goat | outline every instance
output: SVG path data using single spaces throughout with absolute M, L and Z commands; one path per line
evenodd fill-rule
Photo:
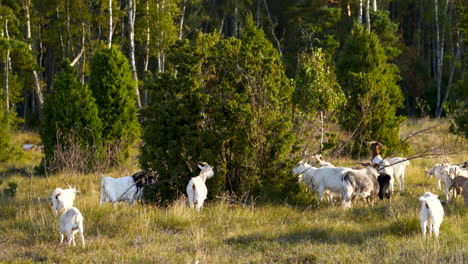
M 391 189 L 392 183 L 392 177 L 389 175 L 384 173 L 380 173 L 377 179 L 379 186 L 379 190 L 378 195 L 381 201 L 382 200 L 383 200 L 385 195 L 385 198 L 390 199 L 392 191 L 392 187 Z
M 380 155 L 380 149 L 385 146 L 376 141 L 371 142 L 372 160 L 371 164 L 378 166 L 378 171 L 389 175 L 398 182 L 400 191 L 404 191 L 405 174 L 406 166 L 410 165 L 410 161 L 405 158 L 399 157 L 389 158 L 384 160 Z M 386 170 L 389 166 L 393 170 Z M 392 183 L 392 192 L 393 190 L 393 181 Z
M 352 206 L 351 205 L 351 200 L 356 196 L 360 196 L 369 201 L 372 202 L 374 197 L 376 196 L 379 190 L 379 186 L 377 180 L 378 172 L 370 166 L 362 170 L 352 170 L 345 173 L 343 179 L 345 186 L 344 199 L 348 207 Z
M 214 173 L 212 167 L 205 162 L 202 162 L 197 165 L 202 170 L 198 176 L 192 178 L 189 182 L 186 189 L 190 207 L 194 209 L 194 206 L 199 213 L 207 196 L 208 190 L 205 183 L 207 179 L 213 177 Z
M 462 192 L 464 183 L 467 181 L 468 181 L 468 178 L 463 176 L 456 176 L 452 181 L 452 183 L 449 189 L 450 189 L 454 188 L 457 195 L 460 195 Z
M 450 167 L 450 165 L 445 163 L 443 164 L 436 164 L 430 169 L 426 169 L 425 172 L 427 177 L 430 178 L 433 176 L 436 179 L 438 188 L 440 191 L 441 187 L 441 182 L 444 181 L 445 181 L 445 175 L 444 171 L 448 171 Z
M 302 175 L 303 180 L 307 181 L 312 190 L 318 191 L 321 202 L 324 194 L 327 194 L 327 197 L 330 203 L 333 204 L 333 197 L 326 193 L 327 190 L 335 195 L 344 196 L 344 190 L 343 175 L 347 172 L 352 170 L 349 168 L 337 167 L 339 168 L 329 168 L 325 167 L 319 168 L 315 168 L 311 166 L 302 160 L 298 164 L 298 165 L 291 170 L 294 175 Z M 343 200 L 343 206 L 347 206 L 345 202 Z
M 71 207 L 62 214 L 60 218 L 59 223 L 60 243 L 62 243 L 64 238 L 64 234 L 67 234 L 69 247 L 73 241 L 73 246 L 76 246 L 74 235 L 79 231 L 82 243 L 84 249 L 85 243 L 83 232 L 84 232 L 83 223 L 84 218 L 79 210 L 75 207 Z
M 462 194 L 464 198 L 464 205 L 467 206 L 468 206 L 468 181 L 466 181 L 463 183 L 462 190 Z
M 51 200 L 52 200 L 54 214 L 57 215 L 60 210 L 62 209 L 66 210 L 72 207 L 73 207 L 73 203 L 75 198 L 75 194 L 79 192 L 76 189 L 69 186 L 69 188 L 68 189 L 56 188 L 52 194 Z
M 104 175 L 101 175 L 101 188 L 100 203 L 101 205 L 108 200 L 112 203 L 114 203 L 114 207 L 117 208 L 117 201 L 128 201 L 130 205 L 135 200 L 141 198 L 143 191 L 143 185 L 154 182 L 155 180 L 154 176 L 150 173 L 145 171 L 141 171 L 132 175 L 118 178 L 108 177 Z
M 311 164 L 319 163 L 320 165 L 320 167 L 327 167 L 331 168 L 335 167 L 334 165 L 329 162 L 322 160 L 322 155 L 320 154 L 316 154 L 312 155 L 310 159 L 311 159 Z
M 468 172 L 464 169 L 456 165 L 449 167 L 447 171 L 447 169 L 443 171 L 444 175 L 445 191 L 447 199 L 448 200 L 450 196 L 450 191 L 452 183 L 453 180 L 458 176 L 468 177 Z M 456 196 L 456 193 L 454 193 L 454 196 Z
M 420 214 L 421 231 L 422 231 L 423 238 L 426 238 L 426 228 L 429 232 L 429 235 L 431 235 L 433 229 L 436 239 L 439 235 L 439 229 L 443 219 L 444 213 L 442 205 L 438 198 L 438 196 L 431 193 L 432 192 L 427 192 L 422 196 L 418 198 L 422 203 Z

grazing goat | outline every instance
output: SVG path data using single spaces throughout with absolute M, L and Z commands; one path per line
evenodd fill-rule
M 64 234 L 66 234 L 68 238 L 68 245 L 70 246 L 72 242 L 75 247 L 76 245 L 74 236 L 79 231 L 82 243 L 84 249 L 85 245 L 84 237 L 83 233 L 84 231 L 83 224 L 83 217 L 80 211 L 76 207 L 71 207 L 62 214 L 59 221 L 60 243 L 62 243 L 64 238 Z
M 450 167 L 450 165 L 445 163 L 443 164 L 436 164 L 430 169 L 426 169 L 425 172 L 427 177 L 430 178 L 433 176 L 436 179 L 438 188 L 440 191 L 441 187 L 441 182 L 444 181 L 445 183 L 445 176 L 447 171 L 447 174 Z
M 429 232 L 429 235 L 431 235 L 433 229 L 436 239 L 439 235 L 439 229 L 442 222 L 444 213 L 442 205 L 437 196 L 430 192 L 426 192 L 423 196 L 419 197 L 419 199 L 422 203 L 420 215 L 421 229 L 423 237 L 424 239 L 426 236 L 426 228 Z
M 462 187 L 462 194 L 464 198 L 464 205 L 467 206 L 468 206 L 468 181 L 465 181 Z
M 202 162 L 197 165 L 202 170 L 198 176 L 192 178 L 189 182 L 186 189 L 190 207 L 193 208 L 195 207 L 198 212 L 200 211 L 207 196 L 208 190 L 205 183 L 207 178 L 210 178 L 214 176 L 213 168 L 205 162 Z
M 74 188 L 69 187 L 68 189 L 56 188 L 53 193 L 52 196 L 53 211 L 56 216 L 61 209 L 62 209 L 66 210 L 72 207 L 73 207 L 73 203 L 75 198 L 75 194 L 80 191 L 78 191 Z
M 456 176 L 452 181 L 452 185 L 451 183 L 450 189 L 454 188 L 457 195 L 460 195 L 462 192 L 464 183 L 468 181 L 468 178 L 463 176 Z
M 322 155 L 320 154 L 315 154 L 310 157 L 311 163 L 312 164 L 320 163 L 320 167 L 327 167 L 331 168 L 335 167 L 334 165 L 329 162 L 322 160 Z
M 379 186 L 379 190 L 378 195 L 381 201 L 382 200 L 383 200 L 385 195 L 385 198 L 390 199 L 392 191 L 392 187 L 391 189 L 392 183 L 392 177 L 389 175 L 384 173 L 380 173 L 377 179 Z
M 352 170 L 345 173 L 343 179 L 345 187 L 344 188 L 344 199 L 348 207 L 351 207 L 351 200 L 356 196 L 362 197 L 372 203 L 374 197 L 376 196 L 379 190 L 379 186 L 377 180 L 378 172 L 374 168 L 370 167 L 360 170 Z
M 353 169 L 340 167 L 336 168 L 329 168 L 325 167 L 319 168 L 315 168 L 303 161 L 300 161 L 297 166 L 292 169 L 292 173 L 295 175 L 302 175 L 302 179 L 306 181 L 313 191 L 318 191 L 320 199 L 322 202 L 323 195 L 326 194 L 329 201 L 333 206 L 333 195 L 344 196 L 344 188 L 343 177 L 345 173 Z M 347 206 L 345 202 L 343 200 L 343 206 Z M 326 192 L 328 190 L 332 194 Z
M 143 186 L 149 183 L 153 183 L 155 180 L 154 176 L 150 173 L 145 171 L 141 171 L 132 175 L 118 178 L 108 177 L 104 175 L 101 175 L 101 190 L 100 203 L 101 205 L 108 200 L 112 203 L 114 203 L 114 207 L 117 208 L 117 201 L 128 201 L 131 205 L 134 200 L 141 198 L 143 191 Z
M 385 146 L 376 141 L 371 142 L 372 160 L 371 164 L 374 166 L 378 166 L 378 171 L 389 175 L 393 178 L 392 180 L 392 192 L 393 190 L 393 179 L 394 179 L 398 182 L 400 191 L 404 190 L 405 177 L 405 173 L 406 167 L 411 163 L 406 158 L 398 157 L 390 158 L 383 160 L 380 154 L 380 149 Z M 393 168 L 391 170 L 385 169 L 389 167 Z
M 448 201 L 450 196 L 450 191 L 452 183 L 453 180 L 458 176 L 468 177 L 468 172 L 464 169 L 456 165 L 448 167 L 448 170 L 444 170 L 444 175 L 445 191 L 447 199 Z M 454 193 L 454 196 L 456 196 L 456 193 Z

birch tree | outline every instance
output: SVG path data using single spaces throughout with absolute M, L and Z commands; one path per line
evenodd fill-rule
M 141 102 L 140 95 L 138 87 L 138 77 L 135 56 L 135 22 L 136 4 L 135 0 L 128 0 L 128 23 L 129 39 L 129 43 L 130 49 L 129 51 L 130 63 L 132 71 L 132 75 L 135 82 L 135 89 L 137 97 L 137 106 L 141 108 Z

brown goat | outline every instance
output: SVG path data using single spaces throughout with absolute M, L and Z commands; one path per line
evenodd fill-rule
M 468 181 L 465 181 L 462 187 L 462 194 L 464 198 L 464 202 L 465 206 L 468 206 Z
M 452 188 L 455 188 L 456 194 L 459 195 L 462 193 L 463 187 L 465 182 L 468 181 L 468 177 L 458 176 L 452 180 L 452 183 L 449 190 Z

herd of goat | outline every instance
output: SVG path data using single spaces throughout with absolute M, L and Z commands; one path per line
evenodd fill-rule
M 370 142 L 373 155 L 371 162 L 352 168 L 334 166 L 330 163 L 322 160 L 321 155 L 312 155 L 301 161 L 292 169 L 292 173 L 298 176 L 300 182 L 305 184 L 311 190 L 318 193 L 321 201 L 324 194 L 332 206 L 335 198 L 341 199 L 343 207 L 351 207 L 351 203 L 355 198 L 360 197 L 372 203 L 378 195 L 381 200 L 385 197 L 390 199 L 393 191 L 394 180 L 398 182 L 400 192 L 404 190 L 405 169 L 411 163 L 405 158 L 399 157 L 384 159 L 380 156 L 380 151 L 383 146 L 380 142 Z M 116 207 L 118 201 L 127 201 L 131 204 L 141 198 L 145 185 L 156 183 L 156 177 L 152 174 L 145 171 L 141 171 L 131 176 L 117 178 L 101 176 L 101 189 L 100 204 L 109 201 Z M 73 204 L 77 192 L 75 188 L 70 187 L 66 189 L 57 188 L 52 195 L 53 210 L 56 215 L 60 210 L 64 211 L 59 220 L 60 243 L 64 242 L 64 233 L 68 238 L 68 245 L 76 245 L 74 235 L 79 232 L 83 247 L 85 247 L 83 224 L 83 215 Z M 428 177 L 434 176 L 437 180 L 439 189 L 441 189 L 441 181 L 445 182 L 445 191 L 449 202 L 451 189 L 454 188 L 453 197 L 462 194 L 466 205 L 468 206 L 468 174 L 467 161 L 463 165 L 437 164 L 432 168 L 425 171 Z M 420 215 L 422 235 L 426 237 L 426 230 L 431 234 L 433 230 L 436 238 L 439 234 L 439 228 L 443 218 L 444 212 L 442 204 L 438 197 L 430 192 L 426 192 L 418 199 L 422 202 Z M 207 196 L 208 190 L 205 184 L 207 179 L 214 176 L 213 168 L 204 161 L 198 164 L 201 171 L 199 175 L 190 180 L 186 189 L 190 207 L 200 211 Z

